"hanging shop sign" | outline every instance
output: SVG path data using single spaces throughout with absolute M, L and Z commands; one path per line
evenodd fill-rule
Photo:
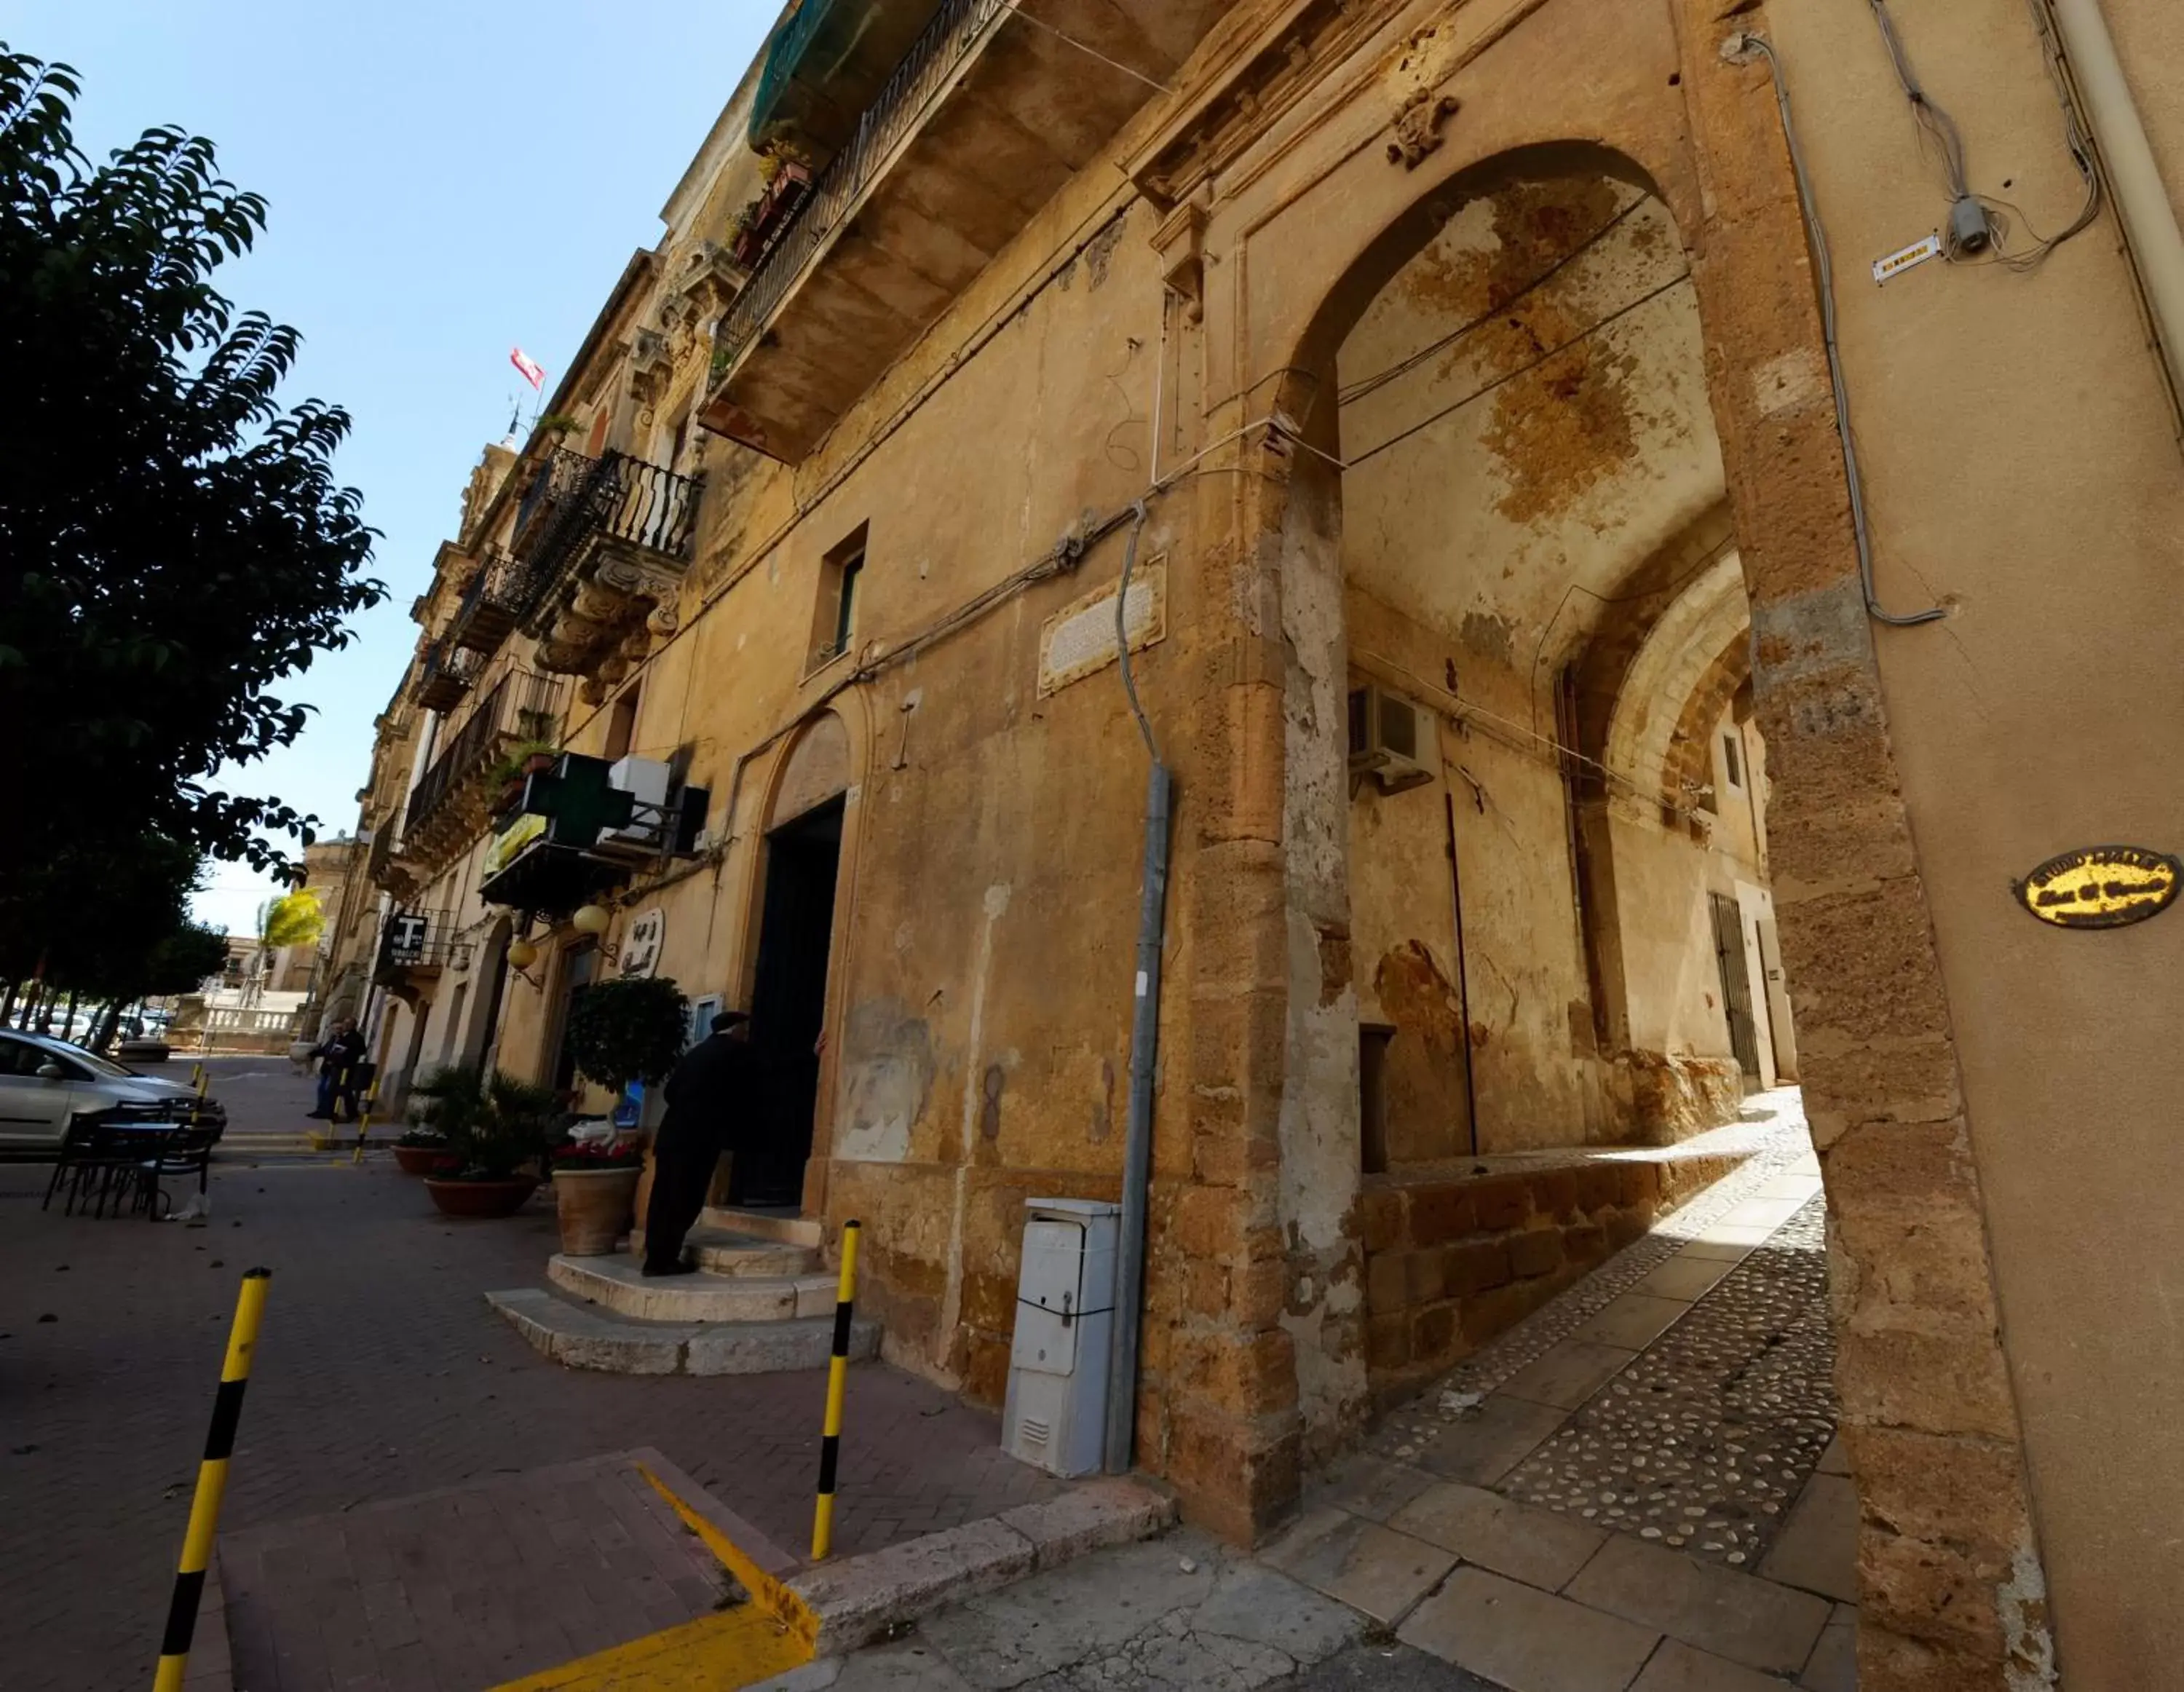
M 2100 929 L 2128 926 L 2157 915 L 2175 902 L 2184 878 L 2184 866 L 2176 856 L 2131 847 L 2106 846 L 2075 850 L 2048 860 L 2012 888 L 2028 912 L 2044 922 L 2065 928 Z

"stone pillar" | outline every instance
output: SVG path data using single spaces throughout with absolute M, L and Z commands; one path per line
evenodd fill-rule
M 1156 1204 L 1139 1437 L 1180 1494 L 1189 1518 L 1247 1545 L 1291 1514 L 1301 1484 L 1296 1345 L 1286 1326 L 1291 1288 L 1282 1223 L 1281 1173 L 1289 988 L 1287 879 L 1284 852 L 1285 681 L 1279 537 L 1287 498 L 1256 438 L 1221 448 L 1220 471 L 1198 478 L 1196 534 L 1205 537 L 1192 569 L 1197 610 L 1188 746 L 1179 750 L 1178 859 L 1190 864 L 1175 888 L 1184 955 L 1173 982 L 1189 1031 L 1180 1050 L 1167 1055 L 1156 1168 L 1167 1202 Z M 1218 417 L 1206 426 L 1217 439 L 1238 426 Z
M 1953 1037 L 1924 889 L 1895 766 L 1861 585 L 1806 235 L 1765 62 L 1725 62 L 1721 43 L 1745 26 L 1764 33 L 1763 14 L 1722 21 L 1718 5 L 1676 0 L 1700 206 L 1685 225 L 1707 342 L 1708 375 L 1752 612 L 1757 699 L 1774 783 L 1769 819 L 1776 910 L 1796 1005 L 1808 1110 L 1825 1177 L 1843 1426 L 1859 1493 L 1860 1683 L 1865 1692 L 2051 1684 L 2053 1656 L 2015 1400 L 2004 1364 L 1979 1183 L 1963 1117 Z

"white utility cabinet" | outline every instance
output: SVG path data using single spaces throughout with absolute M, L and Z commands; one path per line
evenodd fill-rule
M 1067 1478 L 1092 1473 L 1101 1468 L 1115 1300 L 1119 1206 L 1111 1202 L 1067 1199 L 1028 1199 L 1004 1426 L 1004 1449 L 1020 1460 Z

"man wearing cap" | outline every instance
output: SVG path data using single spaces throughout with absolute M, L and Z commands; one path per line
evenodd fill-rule
M 682 1258 L 685 1238 L 702 1211 L 720 1155 L 732 1147 L 732 1129 L 737 1120 L 754 1108 L 756 1075 L 746 1015 L 731 1010 L 713 1017 L 710 1036 L 687 1052 L 663 1084 L 668 1108 L 655 1138 L 653 1182 L 647 1212 L 644 1274 L 649 1277 L 689 1273 L 695 1266 Z

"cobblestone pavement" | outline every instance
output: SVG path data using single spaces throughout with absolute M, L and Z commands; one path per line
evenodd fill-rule
M 556 1228 L 543 1205 L 505 1222 L 445 1222 L 382 1154 L 354 1167 L 345 1159 L 251 1152 L 251 1138 L 299 1128 L 309 1087 L 281 1061 L 214 1060 L 214 1088 L 231 1105 L 230 1140 L 214 1169 L 209 1227 L 65 1218 L 38 1209 L 48 1171 L 35 1164 L 0 1164 L 0 1617 L 7 1692 L 93 1692 L 143 1684 L 152 1666 L 239 1275 L 254 1264 L 275 1271 L 269 1307 L 236 1453 L 222 1527 L 241 1529 L 636 1446 L 655 1446 L 761 1530 L 793 1549 L 806 1540 L 824 1394 L 824 1375 L 644 1379 L 565 1371 L 539 1357 L 482 1302 L 482 1289 L 540 1283 Z M 996 1421 L 897 1371 L 870 1365 L 852 1371 L 836 1543 L 852 1554 L 1052 1494 L 1055 1483 L 1000 1454 Z
M 1791 1684 L 1815 1692 L 1854 1692 L 1856 1494 L 1836 1444 L 1819 1173 L 1794 1091 L 1753 1101 L 1771 1122 L 1747 1165 L 1658 1222 L 1653 1232 L 1442 1378 L 1307 1492 L 1303 1517 L 1260 1561 L 1382 1622 L 1401 1643 L 1521 1692 L 1740 1692 Z
M 1827 1316 L 1822 1205 L 1815 1199 L 1714 1283 L 1691 1309 L 1510 1475 L 1499 1490 L 1525 1500 L 1737 1567 L 1759 1562 L 1833 1437 L 1837 1411 L 1832 1384 L 1834 1345 Z

